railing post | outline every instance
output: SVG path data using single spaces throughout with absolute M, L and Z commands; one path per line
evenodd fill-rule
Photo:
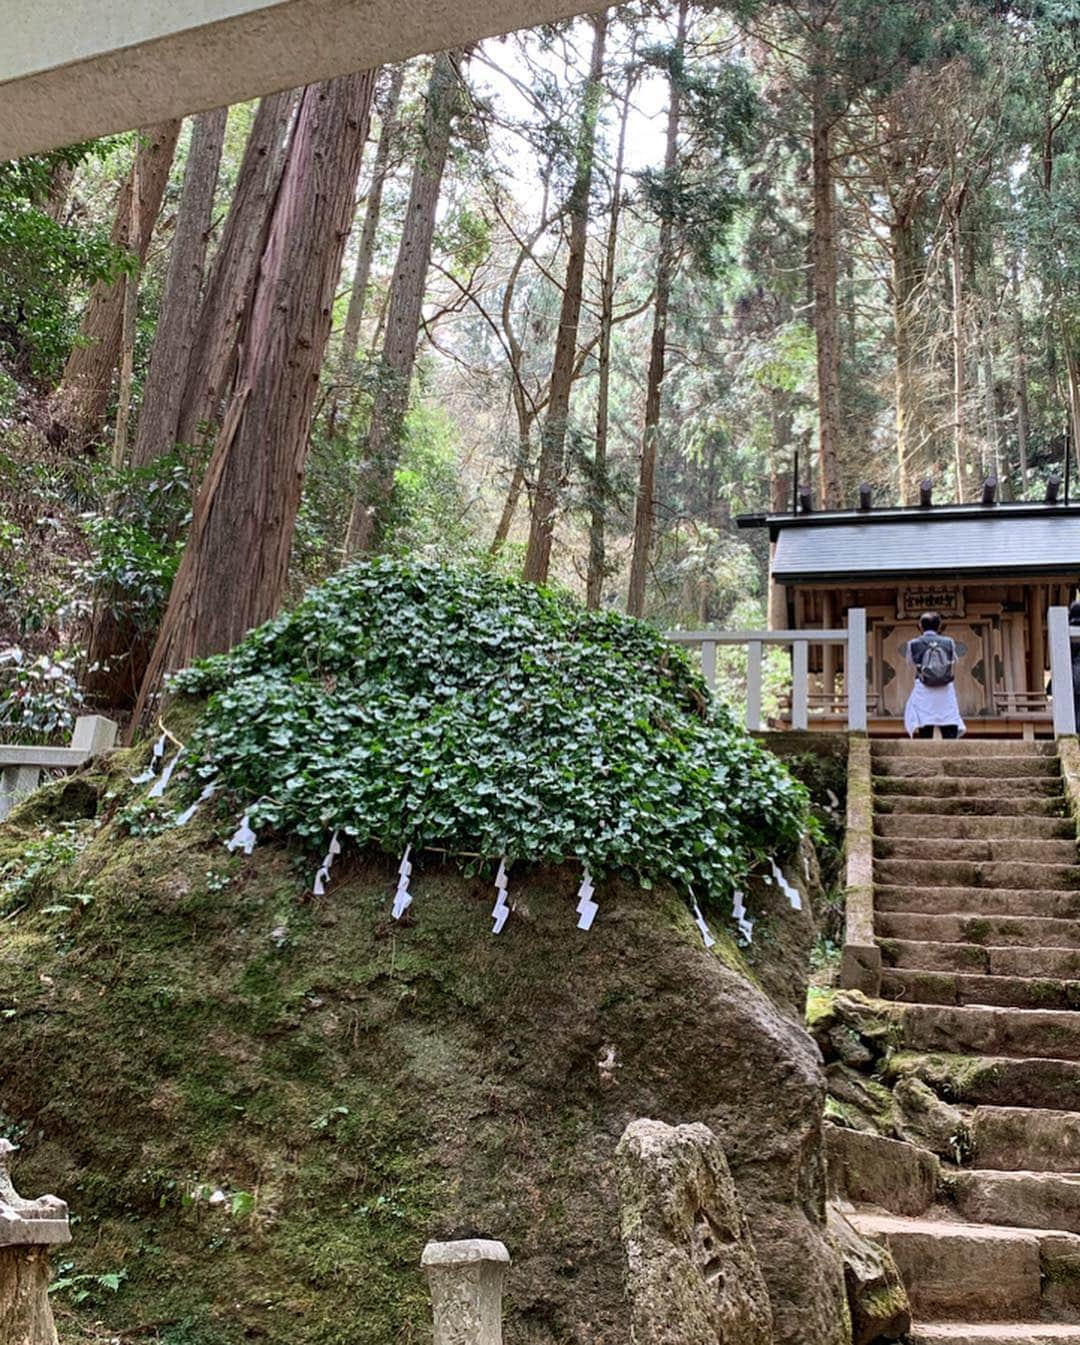
M 715 690 L 716 680 L 716 656 L 717 646 L 714 641 L 703 641 L 701 648 L 702 671 L 705 681 L 711 690 Z
M 1067 607 L 1058 606 L 1049 608 L 1048 625 L 1054 730 L 1056 737 L 1076 735 L 1077 729 L 1073 689 L 1072 646 Z
M 750 640 L 748 644 L 746 722 L 746 729 L 751 732 L 760 731 L 762 714 L 763 648 L 761 640 Z
M 92 756 L 111 750 L 116 744 L 119 727 L 114 721 L 98 715 L 78 716 L 75 723 L 70 746 L 75 750 L 81 750 Z
M 868 724 L 866 663 L 867 657 L 867 625 L 865 608 L 850 608 L 848 614 L 847 630 L 848 634 L 845 661 L 845 677 L 848 705 L 848 730 L 853 733 L 866 733 Z
M 793 670 L 792 711 L 792 729 L 797 730 L 806 730 L 808 725 L 809 681 L 809 646 L 807 640 L 795 640 L 793 647 L 792 666 Z

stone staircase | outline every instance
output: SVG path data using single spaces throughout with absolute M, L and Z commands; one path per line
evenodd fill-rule
M 888 1062 L 890 1074 L 927 1083 L 963 1113 L 965 1133 L 957 1139 L 958 1166 L 944 1165 L 937 1202 L 917 1216 L 865 1207 L 852 1218 L 864 1234 L 889 1246 L 910 1294 L 915 1322 L 911 1345 L 1038 1345 L 1080 1341 L 1080 881 L 1075 825 L 1067 815 L 1060 765 L 1052 743 L 965 740 L 958 743 L 882 741 L 874 744 L 874 932 L 883 954 L 882 997 L 895 1002 L 902 1048 Z

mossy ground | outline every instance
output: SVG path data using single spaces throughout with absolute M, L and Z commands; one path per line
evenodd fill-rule
M 285 847 L 261 844 L 250 859 L 228 856 L 222 844 L 235 818 L 207 807 L 186 828 L 157 830 L 150 813 L 138 817 L 147 834 L 132 837 L 118 820 L 137 757 L 118 753 L 109 776 L 69 778 L 41 791 L 0 830 L 0 865 L 9 881 L 0 936 L 0 1029 L 3 1033 L 3 1128 L 24 1146 L 15 1174 L 24 1192 L 62 1194 L 76 1217 L 70 1275 L 123 1274 L 117 1293 L 82 1279 L 85 1299 L 55 1299 L 64 1343 L 116 1336 L 171 1345 L 239 1345 L 256 1339 L 290 1345 L 384 1345 L 428 1339 L 429 1307 L 417 1260 L 429 1236 L 502 1236 L 517 1259 L 510 1308 L 518 1341 L 582 1340 L 579 1324 L 595 1312 L 597 1344 L 621 1338 L 622 1290 L 611 1155 L 625 1121 L 643 1113 L 688 1120 L 716 1075 L 703 1053 L 719 1048 L 737 1100 L 737 1054 L 700 1016 L 719 979 L 754 995 L 742 956 L 725 936 L 708 956 L 684 904 L 672 893 L 605 885 L 597 928 L 587 937 L 574 931 L 576 871 L 535 873 L 514 883 L 518 906 L 500 939 L 490 936 L 491 885 L 421 859 L 414 879 L 415 905 L 399 926 L 389 917 L 395 862 L 342 858 L 326 898 L 310 898 L 311 859 Z M 609 1078 L 598 1067 L 609 1042 L 618 1043 L 618 1063 Z M 25 855 L 46 846 L 40 865 L 27 875 Z M 689 1027 L 672 1011 L 685 993 Z

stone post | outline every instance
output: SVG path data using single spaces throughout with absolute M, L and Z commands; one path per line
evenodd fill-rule
M 506 1271 L 511 1260 L 503 1242 L 473 1239 L 452 1242 L 429 1242 L 423 1251 L 421 1265 L 427 1278 L 433 1304 L 434 1326 L 434 1345 L 502 1345 L 502 1297 Z
M 47 1294 L 49 1275 L 49 1247 L 70 1242 L 67 1204 L 51 1195 L 32 1201 L 25 1200 L 15 1191 L 8 1173 L 8 1160 L 15 1146 L 0 1137 L 0 1340 L 6 1345 L 57 1345 L 58 1338 Z

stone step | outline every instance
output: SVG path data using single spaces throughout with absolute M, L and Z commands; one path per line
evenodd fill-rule
M 873 803 L 877 814 L 929 814 L 937 816 L 1000 817 L 1028 817 L 1065 818 L 1066 809 L 1063 797 L 1042 797 L 1008 796 L 1000 792 L 993 795 L 964 797 L 952 796 L 948 797 L 920 796 L 910 793 L 878 793 Z
M 909 885 L 897 886 L 884 884 L 875 886 L 875 909 L 884 912 L 939 914 L 946 913 L 970 916 L 1002 915 L 1068 919 L 1080 917 L 1080 890 L 1047 890 L 1027 888 L 962 887 Z
M 873 760 L 873 766 L 875 773 L 895 779 L 948 778 L 956 777 L 1011 778 L 1060 778 L 1060 766 L 1055 758 L 1044 756 L 1023 756 L 1012 754 L 957 757 L 944 754 L 940 756 L 896 756 Z
M 1067 919 L 1030 916 L 1010 916 L 972 915 L 952 912 L 935 915 L 928 913 L 879 911 L 875 919 L 875 928 L 879 936 L 910 941 L 949 942 L 1018 947 L 1061 948 L 1080 948 L 1080 922 Z
M 982 839 L 1057 840 L 1076 845 L 1076 828 L 1071 819 L 1065 817 L 1012 815 L 967 816 L 960 814 L 906 813 L 878 813 L 875 822 L 875 832 L 880 837 L 898 840 L 905 838 L 919 840 L 940 838 L 953 840 Z
M 880 939 L 883 960 L 888 967 L 936 972 L 957 972 L 989 977 L 1025 977 L 1067 981 L 1080 980 L 1080 949 L 984 946 L 975 944 L 926 942 Z
M 923 1323 L 915 1325 L 906 1339 L 910 1345 L 1062 1345 L 1078 1345 L 1080 1341 L 1080 1325 L 1047 1323 L 1004 1322 L 1000 1323 Z
M 873 776 L 874 796 L 934 797 L 940 799 L 952 799 L 970 797 L 1016 798 L 1025 800 L 1061 795 L 1063 787 L 1060 777 L 1034 778 L 1002 778 L 992 775 L 987 777 L 975 776 L 935 777 L 910 779 L 904 779 L 887 776 Z
M 881 991 L 884 998 L 906 1003 L 945 1005 L 975 1005 L 1064 1010 L 1080 1010 L 1080 980 L 1073 980 L 964 973 L 919 969 L 889 967 L 882 972 Z
M 974 1055 L 994 1055 L 1078 1060 L 1080 1056 L 1080 1011 L 1009 1008 L 974 1005 L 961 1006 L 911 1003 L 894 1006 L 899 1017 L 904 1048 L 912 1050 Z
M 849 1219 L 863 1235 L 889 1248 L 907 1289 L 915 1318 L 1013 1321 L 1038 1316 L 1041 1304 L 1040 1281 L 1040 1241 L 1035 1231 L 935 1219 L 855 1213 Z
M 1036 864 L 1076 865 L 1078 856 L 1076 839 L 1052 839 L 1020 836 L 987 838 L 969 838 L 954 836 L 909 835 L 898 837 L 879 833 L 874 836 L 874 853 L 876 859 L 904 861 L 916 858 L 922 861 L 947 862 L 953 861 L 985 863 L 989 861 L 1011 863 L 1026 861 Z
M 978 739 L 969 734 L 959 741 L 896 739 L 875 739 L 871 744 L 872 758 L 941 756 L 953 758 L 964 756 L 970 757 L 1007 755 L 1057 757 L 1056 743 L 1052 740 L 1027 741 L 1019 739 Z
M 970 1123 L 973 1162 L 979 1168 L 1005 1172 L 1028 1171 L 1080 1175 L 1080 1112 L 1024 1106 L 1009 1107 L 977 1106 L 971 1114 Z
M 1040 864 L 1026 862 L 902 859 L 884 859 L 876 862 L 874 868 L 875 883 L 891 886 L 898 885 L 979 888 L 1029 888 L 1063 890 L 1080 888 L 1080 867 L 1074 863 Z
M 948 1190 L 959 1214 L 969 1222 L 1080 1233 L 1080 1174 L 1042 1171 L 1000 1171 L 979 1169 L 951 1173 L 947 1179 Z
M 883 1064 L 883 1074 L 888 1081 L 909 1077 L 919 1078 L 941 1096 L 954 1103 L 1003 1108 L 1032 1108 L 1066 1112 L 1080 1108 L 1080 1061 L 1051 1058 L 978 1056 L 940 1052 L 928 1053 L 902 1050 L 893 1053 Z M 1021 1165 L 1044 1168 L 1048 1165 L 1039 1156 L 1034 1162 Z

